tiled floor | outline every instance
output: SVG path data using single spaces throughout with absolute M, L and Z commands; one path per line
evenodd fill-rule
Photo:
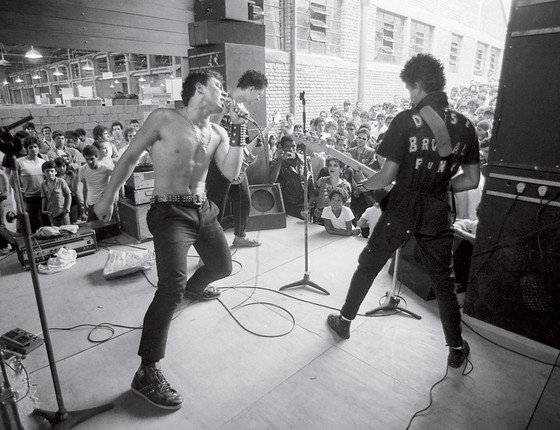
M 161 363 L 168 379 L 185 397 L 184 407 L 176 412 L 160 411 L 129 391 L 131 379 L 139 362 L 136 352 L 141 331 L 116 327 L 113 339 L 101 344 L 88 341 L 89 327 L 66 331 L 50 330 L 66 409 L 76 410 L 113 402 L 116 407 L 81 424 L 79 429 L 258 429 L 405 429 L 414 413 L 428 405 L 430 386 L 445 375 L 447 354 L 434 300 L 427 302 L 403 287 L 402 294 L 409 309 L 423 316 L 420 321 L 402 314 L 373 318 L 359 317 L 353 324 L 351 340 L 337 341 L 324 323 L 330 307 L 340 308 L 364 238 L 330 236 L 317 226 L 309 226 L 309 268 L 311 280 L 331 292 L 329 297 L 304 286 L 278 293 L 280 286 L 302 279 L 305 271 L 303 223 L 288 217 L 288 228 L 249 233 L 263 243 L 262 247 L 238 249 L 234 254 L 234 275 L 214 285 L 224 288 L 221 302 L 194 303 L 178 314 L 171 327 L 166 358 Z M 464 332 L 472 347 L 473 372 L 463 377 L 461 370 L 450 369 L 446 379 L 434 389 L 432 409 L 413 420 L 411 429 L 497 430 L 526 429 L 535 430 L 560 428 L 560 381 L 559 370 L 500 348 L 465 328 Z M 155 270 L 106 282 L 101 273 L 110 247 L 114 249 L 135 250 L 130 245 L 152 249 L 152 242 L 138 244 L 125 235 L 107 240 L 96 254 L 79 259 L 72 269 L 53 275 L 39 275 L 50 328 L 107 322 L 136 327 L 142 324 L 142 318 L 154 292 Z M 0 261 L 1 278 L 0 329 L 2 333 L 16 327 L 38 334 L 41 330 L 29 272 L 24 272 L 13 254 Z M 31 394 L 18 404 L 26 429 L 47 428 L 28 414 L 35 407 L 58 410 L 44 346 L 22 361 L 30 374 Z M 464 320 L 478 332 L 496 342 L 547 363 L 559 362 L 557 350 L 465 316 Z M 391 276 L 383 269 L 362 306 L 362 312 L 374 308 L 391 285 Z M 14 384 L 21 394 L 25 392 L 25 381 L 14 375 Z M 96 330 L 92 336 L 99 341 L 111 335 L 107 330 Z M 225 308 L 229 309 L 237 320 L 256 335 L 242 329 Z M 199 261 L 193 253 L 192 266 Z M 233 232 L 226 231 L 230 243 Z

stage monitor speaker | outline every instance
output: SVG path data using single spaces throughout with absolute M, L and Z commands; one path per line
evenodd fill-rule
M 247 231 L 252 231 L 272 229 L 286 228 L 286 218 L 284 205 L 280 187 L 278 183 L 267 185 L 250 185 L 251 201 L 251 208 L 247 227 Z
M 559 141 L 560 131 L 558 116 L 560 109 L 560 99 L 557 95 L 558 70 L 560 70 L 560 1 L 519 2 L 512 9 L 505 48 L 494 124 L 489 154 L 489 164 L 500 166 L 560 173 Z
M 406 286 L 410 290 L 426 301 L 435 299 L 435 295 L 431 286 L 432 282 L 429 276 L 426 272 L 421 264 L 417 261 L 416 254 L 416 249 L 417 245 L 415 239 L 412 235 L 407 242 L 402 246 L 400 255 L 399 270 L 397 274 L 397 280 Z M 394 258 L 389 268 L 389 274 L 394 275 Z
M 265 25 L 251 22 L 225 21 L 218 21 L 206 20 L 204 21 L 192 22 L 188 24 L 189 36 L 189 44 L 194 47 L 224 43 L 232 43 L 265 47 Z
M 251 8 L 249 0 L 196 0 L 194 3 L 194 13 L 195 21 L 212 20 L 225 20 L 250 21 L 250 10 Z
M 222 43 L 218 44 L 188 49 L 189 72 L 204 70 L 213 70 L 220 73 L 224 78 L 226 91 L 230 92 L 236 88 L 239 79 L 244 72 L 251 69 L 265 73 L 265 48 L 261 46 L 246 45 L 231 43 Z M 257 184 L 268 183 L 268 161 L 265 156 L 263 145 L 252 152 L 259 157 L 247 170 L 247 174 L 250 183 Z M 266 97 L 263 97 L 249 106 L 249 112 L 252 118 L 263 128 L 267 125 L 266 106 Z M 248 128 L 249 137 L 252 138 L 258 134 L 258 130 L 253 124 L 249 123 Z
M 560 321 L 558 317 L 560 310 L 560 274 L 558 270 L 560 251 L 560 176 L 556 174 L 490 166 L 484 194 L 479 209 L 479 222 L 470 270 L 464 310 L 466 314 L 549 345 L 560 349 Z M 546 191 L 544 198 L 538 194 Z M 518 192 L 523 187 L 523 193 Z

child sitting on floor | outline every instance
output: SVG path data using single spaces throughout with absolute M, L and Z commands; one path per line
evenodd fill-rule
M 354 216 L 350 208 L 344 205 L 348 198 L 348 194 L 346 190 L 341 188 L 334 188 L 329 195 L 330 205 L 324 208 L 321 216 L 325 223 L 325 230 L 330 234 L 346 236 L 358 235 L 361 230 L 358 228 L 353 228 L 352 223 Z

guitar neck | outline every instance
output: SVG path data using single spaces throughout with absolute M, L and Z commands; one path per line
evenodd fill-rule
M 257 146 L 258 140 L 261 134 L 261 133 L 258 133 L 245 147 L 244 153 L 248 154 L 252 153 L 253 149 Z M 274 127 L 275 123 L 270 123 L 262 130 L 262 135 L 264 136 Z
M 351 156 L 337 150 L 336 149 L 326 145 L 326 141 L 320 139 L 315 137 L 305 135 L 298 133 L 294 133 L 293 137 L 295 142 L 304 144 L 309 149 L 315 152 L 323 152 L 337 159 L 347 165 L 357 170 L 361 170 L 367 177 L 373 176 L 376 172 L 376 171 L 352 158 Z

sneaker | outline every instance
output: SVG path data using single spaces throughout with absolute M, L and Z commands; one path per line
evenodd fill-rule
M 165 409 L 174 410 L 181 408 L 183 401 L 183 397 L 175 390 L 171 388 L 165 377 L 160 369 L 153 367 L 141 365 L 135 375 L 131 385 L 132 391 L 144 398 L 155 406 Z
M 247 237 L 243 237 L 235 236 L 232 246 L 237 247 L 257 247 L 261 245 L 261 243 L 257 241 L 252 239 L 248 239 Z
M 466 340 L 462 340 L 462 346 L 457 348 L 449 347 L 448 362 L 448 366 L 455 368 L 459 368 L 467 357 L 469 356 L 470 350 L 469 345 Z
M 351 321 L 344 321 L 340 315 L 330 314 L 327 319 L 327 323 L 332 330 L 340 337 L 343 339 L 348 339 L 350 336 L 350 327 Z
M 185 299 L 192 300 L 207 301 L 216 299 L 220 297 L 221 294 L 222 293 L 212 286 L 207 286 L 203 292 L 197 293 L 189 291 L 185 291 L 184 296 Z

